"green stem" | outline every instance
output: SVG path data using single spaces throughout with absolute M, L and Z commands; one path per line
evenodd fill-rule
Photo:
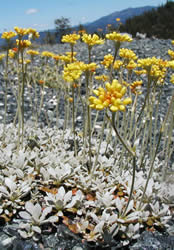
M 106 116 L 108 120 L 109 120 L 117 136 L 122 144 L 130 154 L 134 157 L 136 156 L 136 155 L 132 148 L 128 145 L 127 144 L 121 136 L 118 131 L 115 125 L 115 114 L 113 111 L 112 116 L 112 121 L 106 112 Z

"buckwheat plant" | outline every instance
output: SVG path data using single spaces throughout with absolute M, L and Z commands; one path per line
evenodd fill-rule
M 171 204 L 173 203 L 171 191 L 173 187 L 172 178 L 168 179 L 173 151 L 174 92 L 166 101 L 165 90 L 169 75 L 174 68 L 174 50 L 168 50 L 169 61 L 158 57 L 140 58 L 128 47 L 132 39 L 128 34 L 120 34 L 119 31 L 109 32 L 103 40 L 95 34 L 88 34 L 84 31 L 81 36 L 73 33 L 62 37 L 62 42 L 70 44 L 70 50 L 63 53 L 53 53 L 51 47 L 45 51 L 38 46 L 37 50 L 31 49 L 31 41 L 39 36 L 37 30 L 15 27 L 13 31 L 3 33 L 2 37 L 8 45 L 13 37 L 17 36 L 15 48 L 8 48 L 6 55 L 0 54 L 0 62 L 5 63 L 4 74 L 5 97 L 4 102 L 4 124 L 0 124 L 0 219 L 6 222 L 12 222 L 15 218 L 19 224 L 19 233 L 24 239 L 33 237 L 34 240 L 41 240 L 46 228 L 52 233 L 54 228 L 62 222 L 74 233 L 79 234 L 84 240 L 94 242 L 103 247 L 109 248 L 114 246 L 122 248 L 130 243 L 132 239 L 137 239 L 144 230 L 168 230 L 168 221 L 172 216 Z M 7 96 L 8 82 L 16 100 L 17 108 L 13 123 L 7 124 L 8 107 Z M 105 42 L 114 47 L 102 57 L 100 62 L 93 55 L 95 45 L 101 50 Z M 88 54 L 88 61 L 83 61 L 78 53 L 78 47 L 83 42 Z M 25 106 L 25 101 L 30 103 L 29 110 L 35 125 L 24 119 L 26 113 Z M 48 126 L 40 127 L 40 121 L 44 118 Z M 28 89 L 29 96 L 24 100 L 24 89 Z M 160 106 L 165 99 L 166 108 Z M 174 84 L 174 74 L 169 79 Z M 50 103 L 52 110 L 47 110 Z M 17 120 L 19 126 L 15 126 Z M 127 48 L 122 47 L 125 43 Z M 79 121 L 80 127 L 76 126 Z

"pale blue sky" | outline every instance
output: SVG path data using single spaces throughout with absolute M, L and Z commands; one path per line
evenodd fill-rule
M 112 13 L 113 12 L 122 10 L 126 8 L 133 7 L 140 7 L 149 5 L 152 6 L 158 6 L 166 3 L 166 0 L 0 0 L 0 33 L 6 30 L 8 31 L 13 29 L 14 26 L 24 27 L 26 28 L 30 27 L 35 28 L 39 31 L 46 30 L 54 28 L 54 20 L 61 17 L 66 17 L 70 19 L 71 25 L 77 25 L 81 23 L 91 22 L 96 20 L 101 17 Z

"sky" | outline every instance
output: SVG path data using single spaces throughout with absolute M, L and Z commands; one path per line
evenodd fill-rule
M 0 0 L 0 33 L 6 31 L 13 30 L 14 26 L 25 28 L 34 28 L 38 31 L 46 30 L 55 28 L 54 21 L 59 18 L 64 17 L 69 18 L 70 22 L 72 26 L 94 21 L 100 18 L 100 17 L 108 15 L 116 11 L 119 11 L 131 7 L 155 6 L 159 6 L 166 3 L 166 0 Z

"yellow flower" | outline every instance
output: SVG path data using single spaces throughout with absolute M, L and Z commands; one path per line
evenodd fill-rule
M 99 38 L 99 36 L 95 34 L 91 35 L 92 34 L 83 34 L 82 39 L 84 43 L 85 41 L 86 45 L 87 43 L 89 47 L 91 47 L 95 45 L 102 44 L 104 43 L 104 40 Z
M 38 38 L 40 37 L 39 33 L 35 30 L 37 29 L 29 28 L 28 30 L 28 34 L 31 34 L 31 38 L 33 39 Z
M 75 34 L 64 35 L 61 40 L 63 42 L 67 43 L 76 44 L 77 40 L 80 39 L 80 35 L 73 33 Z
M 168 50 L 168 53 L 173 60 L 174 58 L 174 51 L 170 50 Z
M 83 71 L 88 71 L 95 72 L 97 67 L 98 67 L 96 63 L 92 63 L 86 64 L 82 62 L 78 65 L 80 65 L 80 69 Z
M 31 42 L 28 40 L 22 40 L 16 39 L 16 43 L 19 49 L 20 50 L 24 50 L 24 49 L 29 47 L 30 45 L 31 47 Z
M 170 80 L 171 83 L 174 84 L 174 74 L 172 74 Z
M 24 28 L 14 27 L 14 29 L 19 37 L 21 38 L 26 35 L 28 35 L 28 29 Z
M 73 52 L 73 58 L 72 56 L 72 52 L 66 52 L 66 55 L 62 55 L 60 56 L 60 60 L 64 61 L 66 63 L 71 63 L 73 59 L 73 63 L 74 62 L 77 60 L 74 56 L 76 55 L 76 52 Z
M 126 87 L 123 86 L 118 82 L 119 81 L 114 79 L 111 84 L 108 81 L 105 85 L 105 89 L 101 87 L 100 87 L 96 90 L 93 91 L 93 93 L 98 97 L 91 96 L 89 97 L 90 107 L 97 110 L 102 110 L 105 108 L 109 108 L 112 112 L 121 111 L 125 111 L 125 106 L 131 103 L 133 103 L 132 102 L 131 98 L 128 97 L 124 99 L 122 99 L 126 92 Z
M 79 79 L 82 73 L 82 71 L 80 67 L 80 62 L 75 62 L 73 63 L 67 64 L 67 66 L 64 66 L 63 75 L 64 80 L 68 82 L 73 82 Z
M 138 67 L 140 67 L 146 70 L 147 71 L 149 71 L 151 69 L 152 65 L 154 65 L 158 64 L 158 59 L 156 57 L 152 57 L 152 58 L 139 59 L 138 62 Z
M 121 48 L 119 52 L 119 56 L 126 59 L 131 60 L 136 60 L 137 58 L 136 54 L 131 50 L 126 48 Z
M 141 94 L 140 90 L 139 92 L 139 87 L 141 87 L 143 82 L 142 83 L 142 79 L 141 81 L 134 81 L 134 82 L 130 84 L 130 88 L 132 92 L 132 93 L 137 94 Z
M 31 60 L 30 59 L 26 59 L 24 62 L 24 64 L 30 64 L 31 62 Z
M 35 50 L 28 50 L 26 53 L 29 55 L 34 56 L 39 55 L 39 52 Z
M 133 61 L 135 60 L 131 60 L 131 62 L 130 60 L 126 67 L 128 70 L 132 70 L 137 67 L 137 64 Z
M 137 76 L 138 75 L 146 74 L 146 70 L 134 70 L 134 72 Z
M 116 18 L 116 21 L 119 22 L 120 20 L 120 18 Z
M 9 49 L 8 54 L 10 58 L 14 58 L 16 53 L 11 49 Z
M 171 43 L 174 45 L 174 41 L 173 39 Z
M 42 57 L 48 57 L 46 58 L 53 57 L 54 54 L 52 52 L 48 51 L 43 51 L 41 54 Z
M 97 80 L 100 80 L 104 82 L 108 80 L 110 78 L 106 75 L 98 75 L 100 76 L 95 76 L 96 81 Z
M 7 32 L 3 32 L 2 36 L 0 37 L 3 39 L 9 40 L 17 35 L 15 32 L 11 31 Z
M 104 56 L 104 60 L 100 63 L 102 64 L 106 67 L 104 68 L 108 68 L 112 65 L 114 58 L 112 54 L 108 54 Z
M 123 62 L 121 60 L 117 60 L 114 62 L 113 69 L 118 70 L 122 67 L 120 66 L 123 66 Z
M 0 54 L 0 62 L 5 56 L 5 54 Z
M 174 68 L 174 60 L 168 62 L 168 67 L 172 68 L 173 70 Z
M 59 55 L 53 54 L 52 57 L 57 63 L 61 58 L 61 56 Z
M 114 32 L 107 34 L 106 33 L 106 38 L 113 41 L 118 42 L 131 42 L 133 40 L 129 35 L 125 34 L 121 34 L 117 32 L 114 31 Z

